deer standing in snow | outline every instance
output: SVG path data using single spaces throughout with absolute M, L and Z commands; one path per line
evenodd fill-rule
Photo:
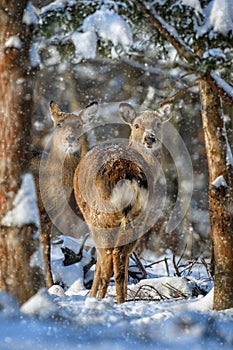
M 88 150 L 88 145 L 86 137 L 84 133 L 84 128 L 86 124 L 92 121 L 96 114 L 98 106 L 96 102 L 92 103 L 77 114 L 62 112 L 57 104 L 52 101 L 50 104 L 50 112 L 54 127 L 54 131 L 51 140 L 50 148 L 48 153 L 44 152 L 34 152 L 31 162 L 31 168 L 35 179 L 41 223 L 41 236 L 43 255 L 45 270 L 45 281 L 48 288 L 52 286 L 53 282 L 50 261 L 50 240 L 51 230 L 56 218 L 64 214 L 65 209 L 69 206 L 77 215 L 81 214 L 76 204 L 73 189 L 73 178 L 75 170 L 81 158 L 85 155 Z
M 129 256 L 134 249 L 145 229 L 146 223 L 149 219 L 148 212 L 153 201 L 154 188 L 160 170 L 159 165 L 161 154 L 161 141 L 162 133 L 161 128 L 162 124 L 170 119 L 172 104 L 167 104 L 154 111 L 149 110 L 137 115 L 132 106 L 123 102 L 119 107 L 119 113 L 124 122 L 130 125 L 131 133 L 128 145 L 104 143 L 96 146 L 85 155 L 80 162 L 75 172 L 74 179 L 74 190 L 77 203 L 90 229 L 97 252 L 97 261 L 93 283 L 90 295 L 104 298 L 113 272 L 114 274 L 116 288 L 117 302 L 124 302 L 127 295 L 128 272 Z

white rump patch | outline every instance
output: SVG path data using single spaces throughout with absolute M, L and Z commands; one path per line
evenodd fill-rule
M 118 211 L 122 210 L 128 207 L 129 206 L 131 206 L 133 212 L 135 212 L 139 210 L 142 210 L 146 205 L 148 197 L 148 190 L 144 188 L 139 186 L 138 182 L 136 180 L 130 181 L 132 180 L 120 180 L 113 189 L 111 194 L 110 201 L 114 209 Z

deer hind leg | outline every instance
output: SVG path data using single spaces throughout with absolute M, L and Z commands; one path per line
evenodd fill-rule
M 121 247 L 116 247 L 113 252 L 114 275 L 116 287 L 116 298 L 118 303 L 120 303 L 124 302 L 126 298 L 126 294 L 128 277 L 128 269 L 127 271 L 128 265 L 128 253 L 125 251 L 124 246 L 119 246 Z
M 124 286 L 124 291 L 125 299 L 127 299 L 127 295 L 128 283 L 128 277 L 129 261 L 129 255 L 126 260 L 125 271 Z
M 113 271 L 113 264 L 112 249 L 99 249 L 98 252 L 97 259 L 97 263 L 99 274 L 99 280 L 98 287 L 99 285 L 98 297 L 100 298 L 104 298 L 106 294 L 110 281 Z M 96 280 L 95 283 L 97 283 Z
M 90 295 L 91 296 L 95 297 L 97 295 L 98 289 L 100 282 L 101 266 L 98 262 L 97 260 L 95 270 L 93 283 L 91 288 Z
M 114 248 L 113 255 L 114 273 L 116 288 L 117 302 L 120 303 L 125 301 L 127 297 L 128 277 L 129 257 L 131 253 L 136 245 L 136 242 L 132 242 L 123 246 L 121 246 Z

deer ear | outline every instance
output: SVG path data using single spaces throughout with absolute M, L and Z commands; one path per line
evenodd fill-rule
M 121 103 L 119 106 L 119 113 L 121 117 L 126 124 L 128 124 L 132 125 L 134 120 L 136 117 L 136 113 L 134 109 L 130 104 L 126 103 Z
M 82 119 L 84 123 L 85 124 L 90 123 L 96 115 L 98 108 L 98 102 L 94 101 L 96 102 L 93 102 L 83 109 L 79 115 Z
M 56 124 L 57 120 L 61 118 L 62 112 L 58 106 L 54 101 L 51 101 L 50 104 L 50 112 L 51 118 L 54 124 Z
M 162 122 L 163 123 L 164 123 L 170 120 L 172 116 L 173 105 L 172 103 L 168 103 L 166 104 L 165 104 L 158 108 L 157 113 L 158 113 L 160 118 Z

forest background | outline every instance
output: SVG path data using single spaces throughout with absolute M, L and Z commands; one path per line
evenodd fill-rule
M 23 22 L 29 30 L 30 75 L 35 77 L 33 136 L 34 146 L 43 148 L 41 135 L 50 130 L 51 124 L 48 117 L 49 100 L 56 100 L 63 109 L 74 111 L 94 100 L 111 104 L 126 101 L 147 108 L 155 108 L 157 104 L 164 100 L 171 99 L 176 103 L 172 123 L 178 131 L 188 150 L 191 160 L 193 170 L 186 175 L 185 181 L 179 181 L 180 172 L 185 175 L 187 163 L 179 161 L 180 153 L 179 147 L 173 151 L 176 155 L 175 159 L 165 155 L 164 171 L 166 173 L 168 198 L 167 206 L 168 216 L 173 209 L 179 193 L 181 206 L 191 200 L 185 215 L 173 231 L 164 236 L 163 223 L 167 220 L 165 211 L 163 221 L 155 228 L 158 239 L 149 241 L 149 247 L 154 250 L 171 248 L 177 255 L 186 248 L 186 255 L 211 257 L 209 213 L 215 242 L 225 231 L 230 263 L 226 270 L 232 272 L 233 251 L 232 239 L 228 232 L 232 232 L 232 211 L 225 209 L 231 207 L 232 177 L 232 161 L 230 147 L 232 140 L 232 32 L 233 16 L 231 2 L 226 0 L 198 1 L 161 1 L 150 2 L 132 1 L 56 1 L 51 3 L 33 2 L 41 9 L 34 9 L 30 2 L 23 14 Z M 12 59 L 11 54 L 18 54 L 22 48 L 17 32 L 4 43 L 4 51 Z M 15 10 L 6 6 L 3 0 L 0 9 L 8 15 Z M 220 219 L 222 230 L 216 230 L 215 216 L 220 218 L 222 211 L 224 219 Z M 12 206 L 13 199 L 8 204 L 1 213 L 3 217 Z M 215 182 L 219 175 L 224 176 L 225 182 Z M 221 276 L 224 267 L 221 266 L 216 276 Z M 106 131 L 103 127 L 103 134 L 99 134 L 100 139 L 106 136 Z M 29 99 L 24 98 L 29 112 Z M 213 138 L 209 140 L 207 135 L 210 130 Z M 3 228 L 2 238 L 4 242 L 6 236 Z M 116 117 L 111 109 L 111 119 Z M 4 190 L 0 198 L 4 202 Z M 20 169 L 24 171 L 24 165 L 20 164 Z M 21 96 L 31 96 L 24 92 Z M 211 149 L 215 137 L 216 143 Z M 208 212 L 210 202 L 212 209 Z M 209 123 L 214 123 L 214 129 Z M 221 201 L 215 199 L 220 197 Z

